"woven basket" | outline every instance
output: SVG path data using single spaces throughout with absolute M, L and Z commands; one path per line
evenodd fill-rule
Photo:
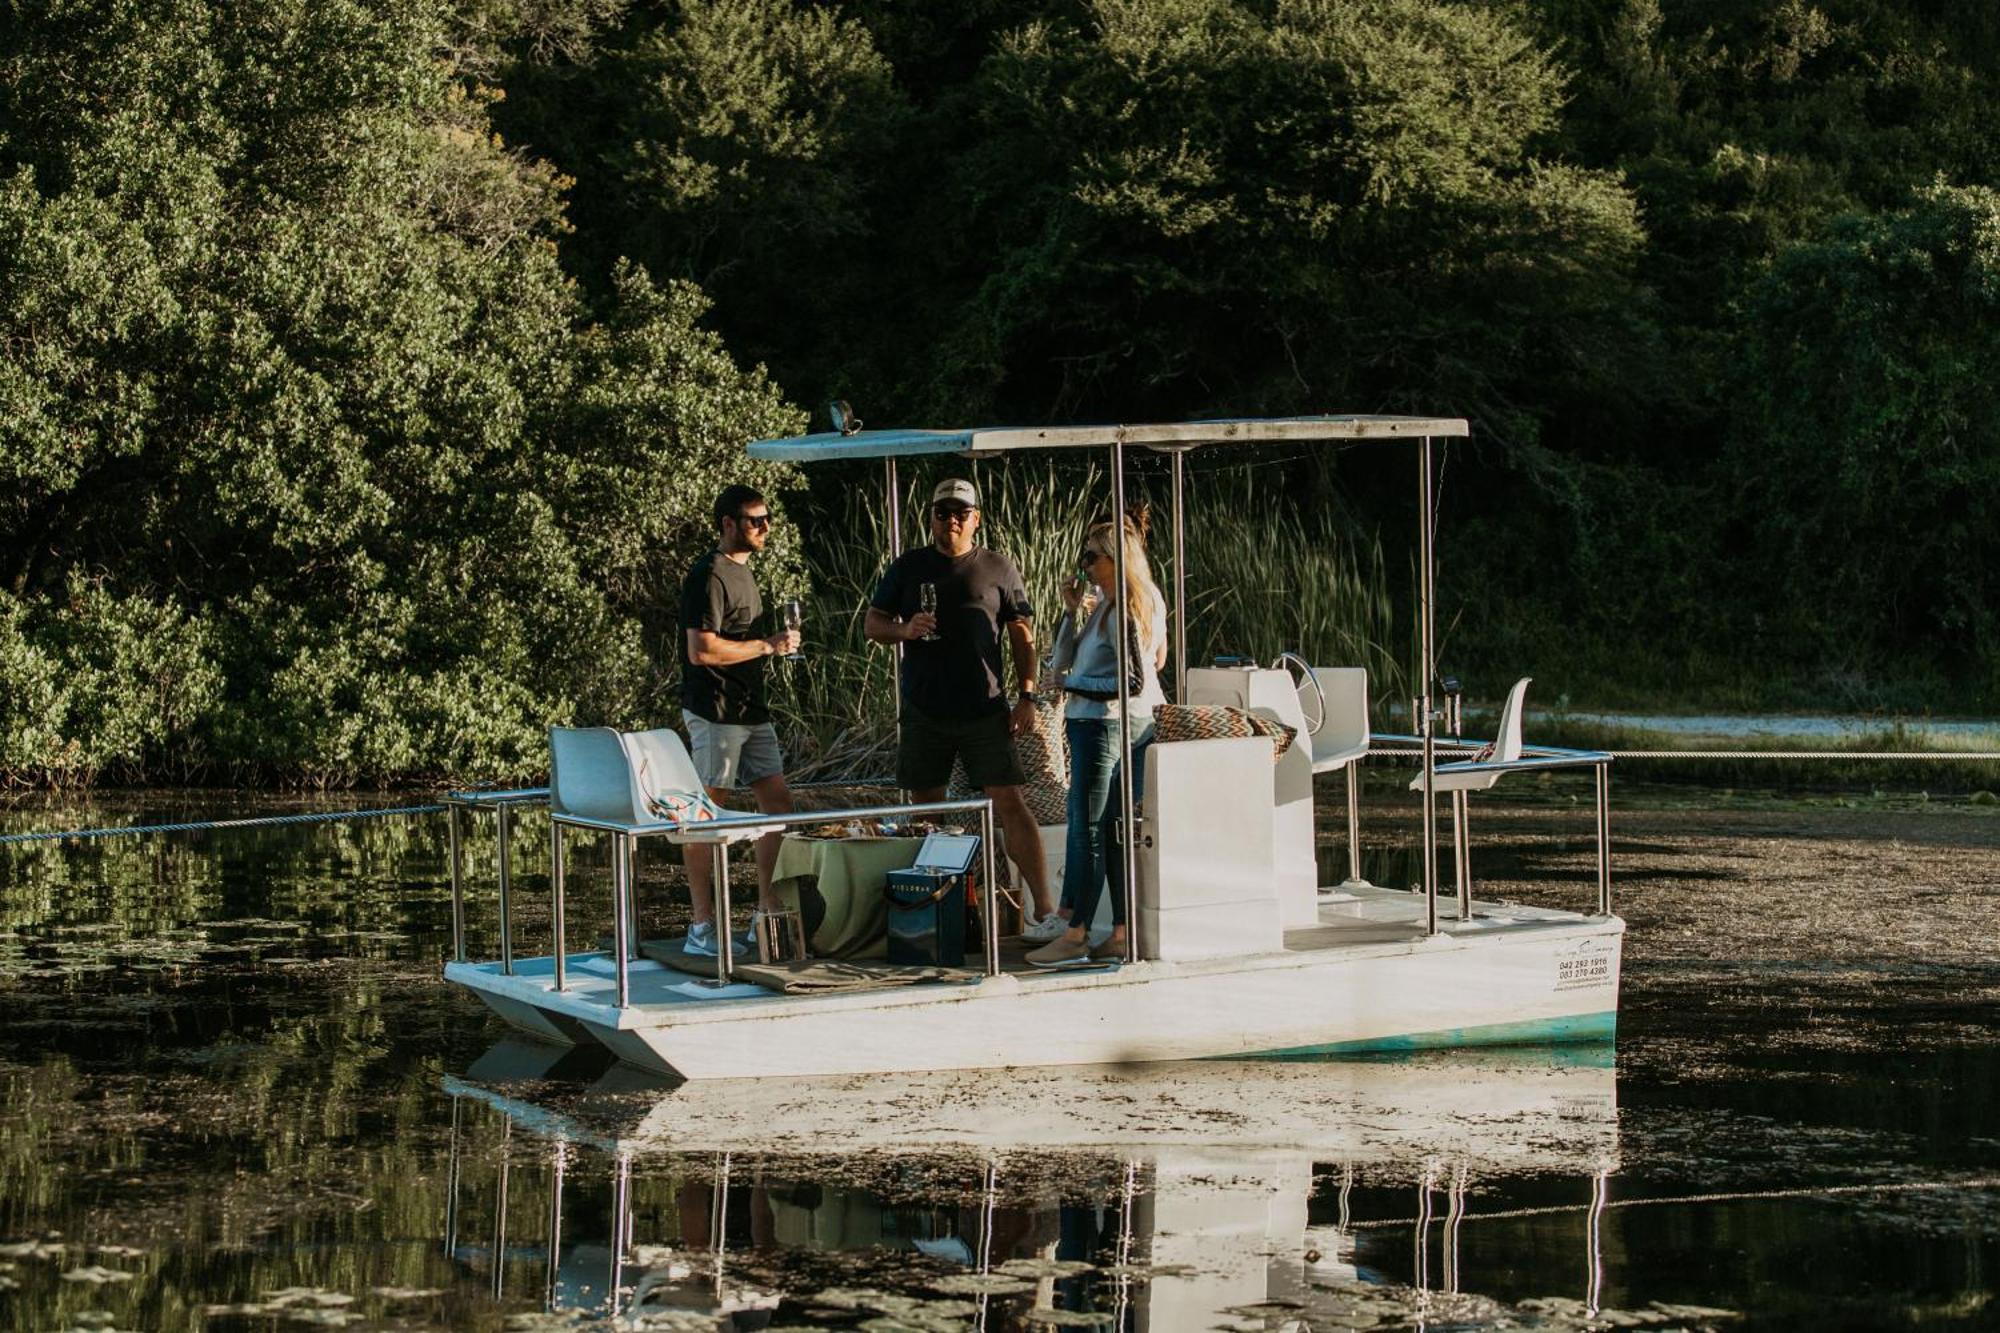
M 1037 695 L 1034 727 L 1014 738 L 1015 751 L 1025 778 L 1024 794 L 1030 810 L 1039 826 L 1066 824 L 1069 768 L 1061 696 Z M 962 763 L 955 762 L 948 787 L 948 799 L 971 799 L 976 793 L 967 780 Z
M 1291 727 L 1237 707 L 1224 705 L 1169 704 L 1160 705 L 1155 712 L 1155 739 L 1157 743 L 1197 740 L 1260 737 L 1271 737 L 1274 747 L 1273 762 L 1285 754 L 1294 742 L 1297 733 Z

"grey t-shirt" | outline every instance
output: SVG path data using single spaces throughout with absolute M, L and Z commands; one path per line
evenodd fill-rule
M 938 641 L 909 640 L 904 644 L 900 686 L 902 700 L 922 714 L 942 720 L 963 720 L 1007 710 L 1001 627 L 1011 621 L 1032 619 L 1032 610 L 1020 572 L 1009 558 L 981 546 L 953 559 L 929 545 L 906 552 L 889 565 L 870 602 L 873 608 L 907 620 L 920 609 L 920 588 L 926 582 L 937 585 Z
M 716 723 L 753 725 L 769 721 L 765 689 L 765 660 L 761 657 L 726 666 L 698 666 L 687 658 L 686 633 L 690 630 L 708 630 L 729 641 L 745 641 L 760 637 L 757 623 L 763 611 L 760 595 L 748 565 L 711 551 L 692 566 L 683 584 L 680 611 L 683 708 L 697 716 Z

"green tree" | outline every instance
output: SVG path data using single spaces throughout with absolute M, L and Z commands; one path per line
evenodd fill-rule
M 1757 651 L 1816 660 L 1831 672 L 1873 674 L 1918 648 L 2000 683 L 2000 572 L 2000 330 L 2000 192 L 1939 184 L 1923 189 L 1905 209 L 1841 218 L 1819 239 L 1790 247 L 1746 298 L 1738 339 L 1745 358 L 1733 392 L 1744 408 L 1727 461 L 1738 524 L 1737 549 L 1755 559 L 1768 633 L 1752 645 Z
M 1642 240 L 1632 201 L 1617 179 L 1537 155 L 1560 110 L 1564 75 L 1519 27 L 1485 9 L 1408 0 L 1251 6 L 1219 0 L 1097 0 L 1078 22 L 1038 21 L 1008 36 L 949 114 L 966 128 L 950 157 L 952 176 L 925 218 L 963 295 L 930 376 L 932 402 L 977 413 L 1024 401 L 1057 418 L 1101 414 L 1421 408 L 1449 403 L 1517 443 L 1536 437 L 1529 382 L 1548 400 L 1587 386 L 1603 396 L 1633 359 L 1635 291 L 1624 277 Z
M 671 686 L 644 649 L 671 571 L 705 541 L 707 501 L 725 473 L 784 488 L 783 471 L 739 466 L 741 442 L 799 424 L 761 373 L 744 374 L 698 322 L 700 293 L 622 272 L 595 317 L 557 265 L 558 180 L 491 135 L 485 90 L 442 59 L 455 17 L 442 4 L 306 0 L 18 5 L 0 84 L 0 465 L 15 484 L 0 510 L 0 727 L 7 770 L 31 778 L 219 763 L 321 783 L 416 775 L 516 776 L 539 770 L 549 722 L 659 718 Z

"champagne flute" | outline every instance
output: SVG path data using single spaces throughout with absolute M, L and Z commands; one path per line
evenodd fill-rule
M 931 582 L 923 582 L 919 589 L 919 602 L 920 610 L 935 617 L 938 603 L 936 585 Z M 925 641 L 937 641 L 940 637 L 933 629 L 920 637 Z
M 802 603 L 797 599 L 788 599 L 783 603 L 782 610 L 783 624 L 788 631 L 799 632 L 802 628 L 803 612 Z M 801 646 L 786 654 L 784 659 L 789 662 L 800 662 L 805 659 Z

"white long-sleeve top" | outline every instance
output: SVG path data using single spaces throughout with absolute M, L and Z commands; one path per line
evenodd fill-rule
M 1052 668 L 1061 675 L 1066 690 L 1078 686 L 1115 696 L 1118 686 L 1118 660 L 1115 636 L 1120 631 L 1117 601 L 1100 595 L 1079 628 L 1074 615 L 1064 615 L 1059 626 L 1051 661 Z M 1131 698 L 1134 720 L 1150 720 L 1155 707 L 1166 701 L 1157 666 L 1165 652 L 1167 637 L 1167 613 L 1163 597 L 1155 590 L 1147 589 L 1153 601 L 1152 630 L 1148 642 L 1138 645 L 1137 670 L 1142 686 Z M 1069 693 L 1065 705 L 1065 717 L 1109 719 L 1118 717 L 1118 699 L 1100 700 Z

